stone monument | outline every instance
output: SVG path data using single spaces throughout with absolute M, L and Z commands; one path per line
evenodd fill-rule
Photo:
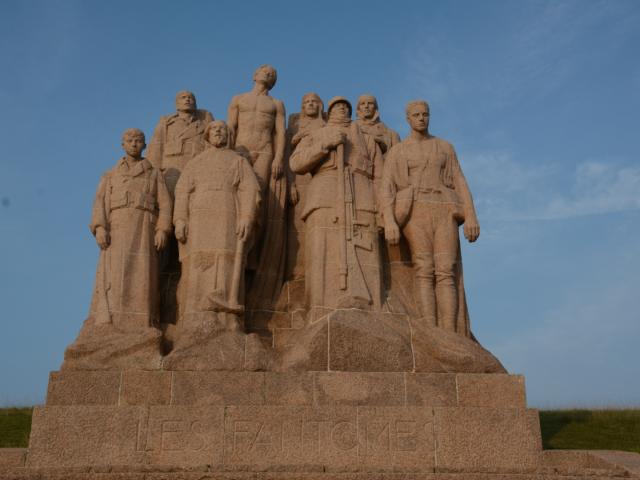
M 423 101 L 410 102 L 405 109 L 411 132 L 402 142 L 378 120 L 376 97 L 362 97 L 358 103 L 359 121 L 352 121 L 352 104 L 343 96 L 328 101 L 326 124 L 319 96 L 307 94 L 285 137 L 284 105 L 267 94 L 275 82 L 275 69 L 264 65 L 255 72 L 253 91 L 233 98 L 228 121 L 211 121 L 201 128 L 201 151 L 179 167 L 179 178 L 165 183 L 164 173 L 143 157 L 144 136 L 140 130 L 127 130 L 122 137 L 126 155 L 100 180 L 90 226 L 101 251 L 91 309 L 76 341 L 68 347 L 61 370 L 50 374 L 46 405 L 34 409 L 29 449 L 0 449 L 0 480 L 126 480 L 562 480 L 640 477 L 640 455 L 623 452 L 542 451 L 538 411 L 527 408 L 523 376 L 508 374 L 498 360 L 478 343 L 470 329 L 463 285 L 458 228 L 473 243 L 480 233 L 472 198 L 452 145 L 429 133 L 429 105 Z M 174 234 L 182 268 L 177 298 L 179 316 L 173 332 L 160 330 L 159 257 L 170 233 Z M 301 272 L 285 281 L 287 198 L 299 210 L 304 260 Z M 404 239 L 409 246 L 401 270 L 385 275 L 394 262 L 388 250 Z M 268 336 L 249 332 L 264 313 Z M 301 195 L 292 185 L 304 174 L 308 181 Z M 304 294 L 292 295 L 302 281 Z

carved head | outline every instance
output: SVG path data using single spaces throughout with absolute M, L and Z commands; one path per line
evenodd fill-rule
M 420 132 L 427 131 L 429 126 L 430 112 L 429 104 L 423 100 L 416 100 L 408 103 L 406 107 L 406 118 L 412 130 Z
M 192 92 L 184 90 L 177 93 L 176 98 L 176 110 L 179 112 L 192 112 L 196 110 L 196 100 L 195 96 Z
M 228 146 L 229 138 L 229 130 L 225 122 L 221 120 L 217 120 L 209 123 L 206 127 L 204 133 L 204 137 L 205 141 L 214 147 L 218 148 L 222 148 Z
M 269 65 L 265 64 L 258 67 L 254 73 L 253 78 L 254 82 L 258 82 L 263 84 L 270 90 L 275 86 L 277 79 L 277 72 L 275 68 Z
M 302 98 L 301 107 L 301 115 L 311 118 L 322 118 L 323 115 L 324 105 L 320 97 L 314 92 L 306 93 Z
M 350 103 L 346 97 L 336 96 L 331 99 L 328 104 L 328 114 L 330 119 L 339 120 L 347 120 L 351 118 L 352 112 L 352 107 Z
M 146 148 L 145 137 L 144 133 L 139 129 L 135 128 L 131 128 L 124 131 L 122 135 L 122 147 L 127 154 L 128 155 L 134 158 L 140 158 L 143 150 Z
M 360 96 L 358 100 L 356 112 L 359 119 L 374 120 L 378 118 L 379 114 L 378 109 L 378 105 L 377 100 L 375 96 L 369 94 L 365 94 Z

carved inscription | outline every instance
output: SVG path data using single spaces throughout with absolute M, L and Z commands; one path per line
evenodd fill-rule
M 433 412 L 431 409 L 406 407 L 391 407 L 387 408 L 363 407 L 358 410 L 358 437 L 359 441 L 358 460 L 360 465 L 373 466 L 384 469 L 414 471 L 432 467 L 435 463 L 435 454 Z
M 152 464 L 159 464 L 177 462 L 187 465 L 210 464 L 217 464 L 222 463 L 222 456 L 224 417 L 224 407 L 191 407 L 187 408 L 179 407 L 160 406 L 150 408 L 149 412 L 137 422 L 136 451 L 139 457 Z
M 332 408 L 294 407 L 275 407 L 235 407 L 227 412 L 225 423 L 225 463 L 237 465 L 263 466 L 280 465 L 300 465 L 350 469 L 362 465 L 412 471 L 432 467 L 434 463 L 433 414 L 431 409 L 412 408 L 408 407 L 374 408 L 349 406 Z
M 140 452 L 150 452 L 156 450 L 160 452 L 199 451 L 205 448 L 206 444 L 205 432 L 202 422 L 198 420 L 172 419 L 165 419 L 150 423 L 148 418 L 138 422 L 137 431 L 137 441 L 136 450 Z
M 286 457 L 298 457 L 305 454 L 318 454 L 321 450 L 332 449 L 343 451 L 350 451 L 358 446 L 356 421 L 325 421 L 284 419 L 276 421 L 234 420 L 232 424 L 232 454 L 241 456 L 247 453 L 258 454 L 280 455 Z

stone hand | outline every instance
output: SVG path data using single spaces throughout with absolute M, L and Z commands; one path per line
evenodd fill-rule
M 477 221 L 473 220 L 474 221 L 465 222 L 463 230 L 465 238 L 470 242 L 475 242 L 478 238 L 480 234 L 480 227 Z
M 346 142 L 346 134 L 337 128 L 332 128 L 328 127 L 326 132 L 325 141 L 325 147 L 331 149 L 337 146 Z
M 298 191 L 295 183 L 292 183 L 290 187 L 289 196 L 289 201 L 291 205 L 296 205 L 299 201 L 299 193 Z
M 165 248 L 167 240 L 167 236 L 166 232 L 162 230 L 158 230 L 155 234 L 154 239 L 154 243 L 157 250 L 161 250 Z
M 252 222 L 246 219 L 241 219 L 238 223 L 236 230 L 236 235 L 240 241 L 245 241 L 249 236 L 251 232 L 251 228 Z
M 110 236 L 106 229 L 102 227 L 97 227 L 95 231 L 95 235 L 96 241 L 99 247 L 104 250 L 109 246 L 110 242 Z
M 185 223 L 180 221 L 178 221 L 175 226 L 175 235 L 178 241 L 182 243 L 185 243 L 187 239 L 187 227 Z
M 389 221 L 391 222 L 386 222 L 384 230 L 385 234 L 385 238 L 387 242 L 391 245 L 397 245 L 400 239 L 400 231 L 399 227 L 395 221 Z
M 281 161 L 274 161 L 273 165 L 272 163 L 271 174 L 273 179 L 277 179 L 281 177 L 283 173 L 283 162 Z

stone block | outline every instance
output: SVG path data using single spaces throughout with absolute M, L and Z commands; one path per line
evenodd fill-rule
M 404 374 L 399 372 L 377 372 L 373 373 L 365 372 L 316 372 L 315 377 L 315 404 L 320 406 L 331 405 L 356 405 L 379 406 L 405 406 L 405 395 Z
M 309 372 L 299 373 L 281 373 L 265 372 L 265 405 L 312 405 L 314 396 L 314 382 L 313 373 Z
M 406 389 L 406 402 L 407 406 L 444 406 L 453 407 L 457 405 L 456 382 L 456 378 L 455 374 L 438 373 L 405 373 Z
M 303 309 L 306 307 L 305 300 L 305 283 L 304 279 L 300 279 L 296 280 L 292 280 L 288 282 L 289 288 L 289 310 Z
M 294 329 L 300 329 L 306 326 L 307 321 L 306 310 L 298 309 L 291 312 L 291 327 Z
M 413 356 L 411 344 L 411 335 L 408 322 L 400 320 L 393 314 L 377 314 L 367 311 L 351 309 L 349 310 L 337 310 L 329 316 L 329 370 L 335 371 L 400 372 L 413 370 Z
M 176 371 L 173 376 L 172 397 L 172 405 L 262 405 L 264 401 L 264 372 L 218 372 Z
M 357 435 L 357 409 L 353 407 L 338 407 L 316 408 L 302 406 L 234 407 L 226 408 L 224 465 L 226 469 L 258 471 L 303 471 L 307 472 L 340 471 L 355 471 L 357 467 L 358 440 Z
M 138 436 L 140 425 L 146 420 L 146 410 L 140 407 L 84 406 L 51 406 L 34 408 L 27 467 L 67 467 L 93 465 L 136 464 L 141 462 L 145 453 L 139 449 Z
M 276 365 L 277 371 L 326 371 L 328 367 L 328 321 L 325 319 L 309 325 L 305 328 L 300 330 L 286 329 L 276 330 L 274 337 L 274 344 L 278 353 Z
M 28 450 L 24 448 L 0 448 L 0 471 L 15 468 L 23 467 L 25 464 L 26 455 Z
M 358 459 L 360 470 L 369 471 L 414 472 L 429 472 L 434 470 L 435 462 L 434 421 L 432 409 L 428 408 L 408 407 L 358 407 Z
M 83 467 L 110 468 L 120 465 L 133 469 L 137 466 L 178 466 L 182 468 L 203 465 L 219 465 L 222 461 L 222 451 L 224 416 L 224 407 L 186 407 L 154 406 L 147 408 L 135 407 L 87 406 L 52 406 L 35 409 L 27 466 L 32 467 Z
M 120 370 L 106 371 L 101 370 L 96 371 L 64 370 L 64 371 L 50 373 L 47 395 L 47 405 L 117 405 L 121 380 L 121 374 Z
M 172 372 L 162 371 L 129 370 L 122 372 L 122 381 L 119 404 L 124 405 L 169 405 L 171 400 Z
M 272 330 L 276 328 L 291 328 L 291 315 L 287 312 L 277 311 L 255 310 L 250 313 L 250 318 L 246 321 L 250 325 L 252 330 Z
M 511 409 L 434 407 L 435 420 L 436 464 L 436 472 L 517 473 L 525 473 L 533 471 L 540 465 L 542 449 L 538 415 L 537 410 Z
M 224 423 L 224 407 L 188 407 L 154 406 L 150 407 L 147 421 L 141 425 L 138 441 L 138 448 L 145 452 L 146 461 L 155 465 L 173 465 L 183 467 L 203 465 L 222 465 Z
M 496 374 L 459 374 L 456 376 L 458 396 L 458 402 L 459 406 L 502 408 L 526 408 L 524 376 L 518 375 Z

